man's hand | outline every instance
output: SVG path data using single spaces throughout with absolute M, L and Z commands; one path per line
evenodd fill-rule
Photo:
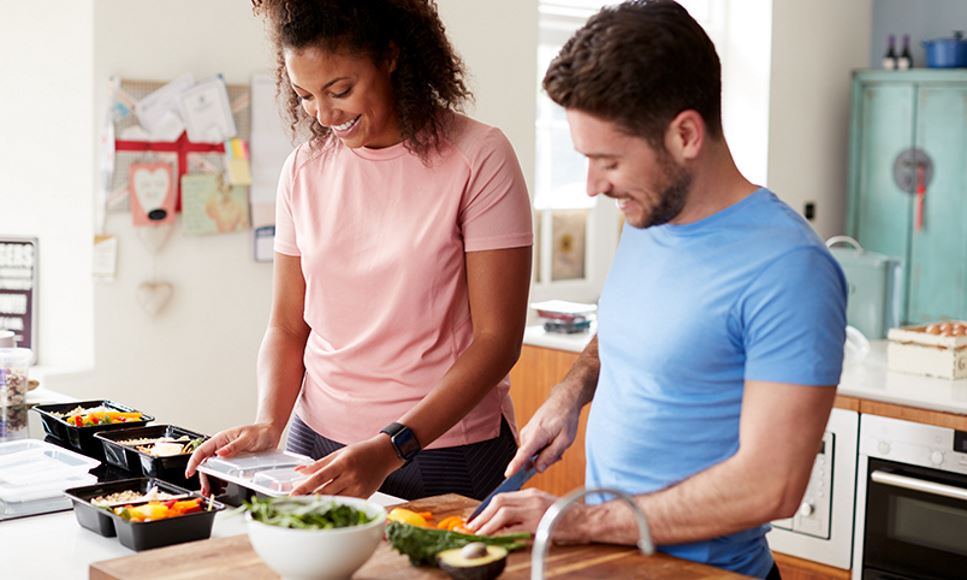
M 370 439 L 342 448 L 311 464 L 299 467 L 295 470 L 310 476 L 292 491 L 292 495 L 299 495 L 315 493 L 330 495 L 342 495 L 365 498 L 376 492 L 390 473 L 403 466 L 404 462 L 396 455 L 388 436 L 381 434 Z
M 496 496 L 482 513 L 468 523 L 469 528 L 476 534 L 487 535 L 498 533 L 527 532 L 534 533 L 543 515 L 558 498 L 552 495 L 534 488 L 522 491 L 505 493 Z M 554 539 L 555 543 L 586 543 L 590 541 L 583 522 L 587 519 L 584 514 L 592 508 L 582 503 L 575 503 L 564 513 L 555 528 Z
M 554 392 L 545 402 L 521 431 L 521 446 L 505 470 L 505 476 L 508 477 L 523 468 L 531 457 L 539 453 L 535 466 L 538 472 L 543 472 L 562 457 L 564 451 L 570 447 L 576 436 L 581 409 L 568 397 Z

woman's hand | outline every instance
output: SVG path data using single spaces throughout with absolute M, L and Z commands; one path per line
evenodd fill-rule
M 295 468 L 309 477 L 292 491 L 292 495 L 301 495 L 315 493 L 330 495 L 342 495 L 365 498 L 376 492 L 390 473 L 403 466 L 404 462 L 397 456 L 388 436 L 382 433 L 375 437 L 343 448 L 311 464 Z
M 239 453 L 264 451 L 277 448 L 283 431 L 272 425 L 266 424 L 255 424 L 231 428 L 220 432 L 210 438 L 197 448 L 189 460 L 185 473 L 186 478 L 191 477 L 195 472 L 199 464 L 209 457 L 216 455 L 220 457 L 229 457 Z M 207 479 L 204 474 L 199 474 L 202 495 L 208 495 L 210 491 Z

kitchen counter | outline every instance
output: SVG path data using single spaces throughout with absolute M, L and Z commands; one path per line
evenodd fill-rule
M 91 567 L 91 578 L 97 580 L 146 580 L 232 579 L 241 577 L 265 579 L 277 578 L 254 553 L 246 535 L 204 542 L 198 542 L 154 550 L 124 559 L 94 563 Z M 557 578 L 608 578 L 664 580 L 687 578 L 695 580 L 729 580 L 749 577 L 660 554 L 647 558 L 631 546 L 593 545 L 561 546 L 552 549 L 552 557 L 547 560 L 547 576 Z M 384 542 L 377 549 L 374 555 L 352 578 L 390 580 L 396 579 L 423 580 L 446 579 L 446 574 L 436 568 L 416 568 Z M 455 514 L 468 514 L 479 502 L 453 494 L 417 500 L 406 506 L 416 511 L 432 511 L 438 519 Z M 504 580 L 524 580 L 530 578 L 530 555 L 526 549 L 509 554 L 505 571 L 500 577 Z
M 3 548 L 0 560 L 0 577 L 20 580 L 35 579 L 80 580 L 88 578 L 88 566 L 95 561 L 129 556 L 135 553 L 121 545 L 116 537 L 106 538 L 79 526 L 72 511 L 54 513 L 0 522 L 0 544 Z M 223 538 L 245 533 L 244 519 L 222 512 L 216 515 L 212 538 Z
M 81 527 L 76 521 L 73 510 L 28 517 L 0 522 L 0 578 L 21 580 L 54 578 L 58 580 L 87 579 L 90 564 L 97 561 L 121 558 L 138 554 L 120 544 L 117 537 L 106 538 Z M 232 537 L 247 533 L 244 517 L 232 514 L 229 508 L 216 515 L 211 538 L 215 539 Z M 400 504 L 403 500 L 378 493 L 378 502 L 385 505 Z
M 862 360 L 850 355 L 846 357 L 838 391 L 839 395 L 931 410 L 967 415 L 967 379 L 949 380 L 888 371 L 886 364 L 887 340 L 871 341 L 870 353 Z M 591 332 L 571 335 L 548 333 L 539 325 L 526 327 L 523 344 L 577 353 L 582 351 L 593 336 Z
M 524 344 L 528 345 L 580 353 L 587 345 L 596 332 L 596 321 L 592 321 L 589 332 L 584 332 L 571 334 L 553 333 L 545 331 L 542 325 L 534 325 L 526 327 L 523 340 Z
M 900 405 L 967 415 L 967 379 L 950 380 L 903 373 L 891 372 L 887 370 L 887 340 L 871 341 L 870 353 L 862 361 L 848 355 L 845 361 L 838 394 L 863 399 L 885 402 Z

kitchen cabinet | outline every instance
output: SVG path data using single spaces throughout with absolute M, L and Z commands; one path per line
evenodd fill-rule
M 518 427 L 523 428 L 550 393 L 551 388 L 561 380 L 578 357 L 579 353 L 528 345 L 523 345 L 520 358 L 511 372 L 511 395 L 515 408 Z M 572 490 L 584 486 L 585 466 L 585 430 L 590 407 L 586 406 L 582 412 L 577 436 L 574 443 L 559 462 L 555 464 L 544 473 L 536 475 L 525 487 L 535 487 L 557 495 L 563 495 Z
M 773 552 L 774 558 L 779 568 L 783 580 L 850 580 L 850 571 L 836 568 L 819 563 L 779 553 Z
M 854 74 L 853 85 L 848 200 L 847 233 L 858 240 L 865 249 L 900 258 L 904 264 L 903 292 L 905 296 L 902 317 L 905 323 L 967 318 L 967 70 L 912 70 L 908 71 L 862 71 Z M 918 220 L 918 184 L 923 188 L 922 218 Z

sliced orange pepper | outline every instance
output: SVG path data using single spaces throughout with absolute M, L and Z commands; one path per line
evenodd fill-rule
M 457 530 L 457 528 L 465 529 L 466 522 L 463 517 L 455 516 L 451 516 L 442 520 L 437 524 L 437 528 L 452 531 Z

